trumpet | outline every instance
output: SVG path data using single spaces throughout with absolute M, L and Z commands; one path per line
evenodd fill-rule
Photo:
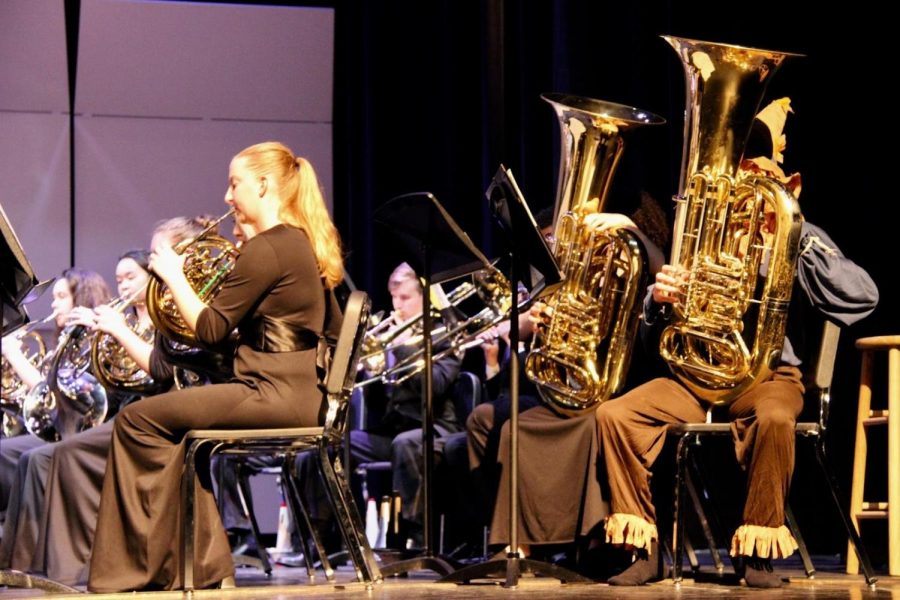
M 444 295 L 439 284 L 432 284 L 433 314 L 436 318 L 451 316 L 449 320 L 432 328 L 430 334 L 433 346 L 444 346 L 441 350 L 433 354 L 432 360 L 436 361 L 452 354 L 460 356 L 468 349 L 481 344 L 480 335 L 507 318 L 512 302 L 506 277 L 498 270 L 492 267 L 475 272 L 471 281 L 464 282 Z M 383 319 L 374 319 L 364 337 L 363 354 L 358 365 L 371 376 L 357 383 L 355 387 L 363 387 L 378 381 L 394 385 L 402 383 L 421 372 L 425 367 L 424 352 L 423 314 L 419 314 L 398 324 L 393 316 Z M 476 295 L 486 306 L 470 317 L 463 314 L 458 307 L 462 302 Z M 400 358 L 388 367 L 388 353 L 396 353 Z
M 230 241 L 216 233 L 216 229 L 221 222 L 235 213 L 233 208 L 213 222 L 197 235 L 176 245 L 174 251 L 178 254 L 187 254 L 184 266 L 184 273 L 188 281 L 201 300 L 206 302 L 217 294 L 225 278 L 233 267 L 239 251 Z M 168 338 L 188 345 L 196 345 L 196 336 L 182 317 L 167 286 L 159 278 L 154 276 L 149 283 L 147 291 L 147 306 L 148 312 L 156 328 Z

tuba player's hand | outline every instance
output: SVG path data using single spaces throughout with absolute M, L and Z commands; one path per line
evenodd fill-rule
M 684 290 L 688 280 L 689 271 L 679 266 L 666 264 L 662 266 L 661 270 L 657 272 L 652 294 L 655 302 L 663 304 L 673 304 L 681 302 L 684 298 Z

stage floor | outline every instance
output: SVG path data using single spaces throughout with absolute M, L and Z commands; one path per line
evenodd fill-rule
M 240 567 L 236 574 L 237 588 L 224 590 L 203 590 L 193 593 L 196 598 L 225 598 L 237 600 L 260 599 L 294 599 L 307 598 L 389 600 L 500 598 L 523 598 L 547 600 L 561 598 L 676 598 L 683 600 L 714 597 L 745 598 L 765 597 L 833 599 L 900 599 L 900 577 L 879 576 L 874 589 L 868 587 L 862 576 L 846 575 L 834 559 L 813 557 L 818 570 L 813 579 L 808 579 L 800 567 L 792 564 L 778 571 L 791 581 L 783 588 L 775 590 L 757 590 L 748 588 L 728 572 L 719 580 L 711 567 L 705 567 L 697 577 L 688 570 L 681 585 L 676 587 L 670 579 L 643 587 L 629 588 L 612 587 L 605 584 L 560 584 L 557 580 L 523 575 L 516 590 L 505 589 L 499 581 L 461 585 L 437 583 L 437 576 L 427 571 L 417 572 L 408 577 L 390 579 L 369 589 L 355 581 L 352 570 L 347 567 L 339 567 L 336 574 L 337 584 L 328 584 L 320 572 L 315 583 L 308 583 L 303 569 L 276 566 L 270 579 L 255 568 Z M 0 600 L 42 597 L 45 593 L 38 590 L 0 588 Z M 181 592 L 146 592 L 139 596 L 158 599 L 183 598 Z M 135 597 L 134 593 L 91 595 L 97 598 L 120 598 Z M 52 597 L 59 599 L 85 597 L 80 595 L 59 594 Z

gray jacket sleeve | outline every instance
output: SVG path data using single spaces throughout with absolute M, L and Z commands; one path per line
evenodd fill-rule
M 828 318 L 845 325 L 850 325 L 869 315 L 876 307 L 879 296 L 877 286 L 865 270 L 844 256 L 838 247 L 822 229 L 804 221 L 800 241 L 800 255 L 798 263 L 798 278 L 801 288 L 811 304 Z

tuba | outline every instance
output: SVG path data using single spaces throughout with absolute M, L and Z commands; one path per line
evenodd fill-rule
M 3 358 L 0 376 L 0 412 L 2 412 L 2 423 L 0 423 L 0 431 L 3 437 L 12 437 L 21 433 L 24 428 L 22 413 L 22 405 L 28 392 L 28 387 L 7 361 Z M 37 326 L 55 318 L 55 313 L 46 318 L 11 335 L 14 339 L 7 343 L 22 343 L 24 357 L 37 369 L 41 370 L 45 363 L 46 353 L 46 346 L 40 334 L 34 330 Z
M 663 36 L 683 61 L 687 94 L 684 143 L 670 264 L 681 266 L 688 271 L 684 300 L 673 305 L 674 321 L 662 332 L 659 351 L 675 376 L 697 397 L 714 404 L 727 404 L 770 375 L 780 359 L 798 252 L 801 216 L 795 196 L 779 181 L 763 176 L 745 174 L 739 170 L 743 150 L 765 89 L 782 62 L 792 54 Z M 764 210 L 767 205 L 775 208 L 775 231 L 773 236 L 763 236 Z M 751 307 L 758 311 L 755 324 L 744 331 L 745 322 Z M 765 281 L 759 286 L 757 276 L 767 262 Z
M 233 267 L 239 251 L 230 241 L 216 233 L 216 229 L 221 222 L 234 214 L 232 209 L 208 225 L 203 231 L 193 238 L 180 242 L 174 249 L 176 253 L 187 255 L 184 265 L 184 274 L 201 301 L 206 302 L 218 293 L 224 280 Z M 147 294 L 147 306 L 148 312 L 156 328 L 168 338 L 192 346 L 197 344 L 195 334 L 184 321 L 167 286 L 157 277 L 153 277 L 148 285 Z
M 553 312 L 549 322 L 538 325 L 532 348 L 525 360 L 525 370 L 544 400 L 560 413 L 575 415 L 606 400 L 622 386 L 626 375 L 640 314 L 640 298 L 646 286 L 643 250 L 635 235 L 625 230 L 605 232 L 588 231 L 583 225 L 584 214 L 602 211 L 624 145 L 622 133 L 637 126 L 665 123 L 661 117 L 638 109 L 583 97 L 548 94 L 541 97 L 552 105 L 561 127 L 561 159 L 555 214 L 556 243 L 554 252 L 563 275 L 563 285 L 545 300 Z

